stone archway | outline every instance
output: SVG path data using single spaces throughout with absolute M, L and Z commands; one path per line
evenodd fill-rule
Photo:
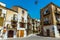
M 8 32 L 8 36 L 9 38 L 13 37 L 14 33 L 14 31 L 13 30 L 9 30 Z

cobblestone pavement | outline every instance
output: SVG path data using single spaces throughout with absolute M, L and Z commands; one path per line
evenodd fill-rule
M 56 38 L 48 37 L 36 36 L 35 36 L 31 35 L 33 36 L 23 38 L 19 38 L 11 39 L 3 39 L 6 40 L 60 40 L 60 38 Z
M 60 38 L 55 38 L 47 37 L 35 36 L 31 36 L 31 37 L 20 39 L 23 40 L 60 40 Z

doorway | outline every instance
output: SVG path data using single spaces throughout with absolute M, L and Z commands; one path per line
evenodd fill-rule
M 24 37 L 24 30 L 20 30 L 20 37 Z
M 58 29 L 59 33 L 60 36 L 60 29 Z
M 47 29 L 47 36 L 50 36 L 50 31 L 51 30 Z
M 8 33 L 8 37 L 11 38 L 13 37 L 14 33 L 14 31 L 13 30 L 9 30 Z

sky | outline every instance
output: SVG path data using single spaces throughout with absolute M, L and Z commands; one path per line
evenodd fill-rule
M 41 9 L 47 5 L 51 2 L 52 2 L 60 7 L 60 0 L 37 0 L 39 2 L 36 4 L 35 3 L 36 0 L 1 0 L 0 1 L 1 2 L 5 3 L 7 8 L 11 8 L 15 5 L 21 6 L 22 7 L 28 10 L 28 13 L 31 17 L 32 18 L 40 19 L 40 9 Z

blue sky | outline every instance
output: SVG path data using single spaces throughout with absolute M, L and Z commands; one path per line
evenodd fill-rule
M 40 17 L 40 9 L 44 7 L 51 2 L 52 2 L 57 5 L 60 6 L 60 0 L 38 0 L 38 4 L 36 6 L 35 3 L 36 0 L 0 0 L 0 2 L 2 2 L 6 4 L 8 9 L 9 8 L 10 8 L 15 5 L 21 6 L 26 9 L 28 10 L 28 12 L 32 18 L 36 18 L 39 19 Z

